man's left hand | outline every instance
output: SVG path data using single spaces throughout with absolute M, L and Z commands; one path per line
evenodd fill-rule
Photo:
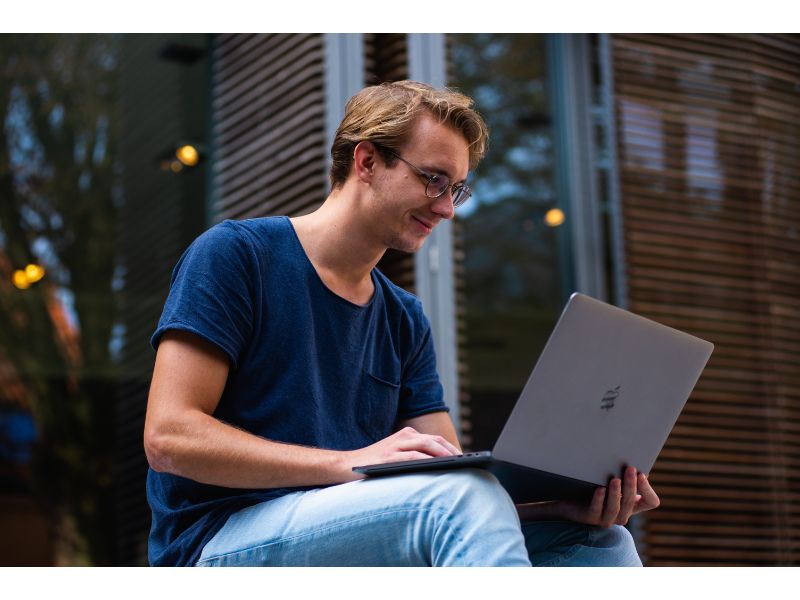
M 625 525 L 632 515 L 657 508 L 660 504 L 660 499 L 643 473 L 638 473 L 634 467 L 627 467 L 622 478 L 613 478 L 607 487 L 598 487 L 588 505 L 583 502 L 571 501 L 560 501 L 548 503 L 518 506 L 521 520 L 535 520 L 554 517 L 591 525 L 607 528 L 615 524 Z

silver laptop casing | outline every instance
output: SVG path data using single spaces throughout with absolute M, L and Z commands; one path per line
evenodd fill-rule
M 570 298 L 498 439 L 492 453 L 495 459 L 599 485 L 606 485 L 610 477 L 620 476 L 625 466 L 630 465 L 645 473 L 649 472 L 714 349 L 711 343 L 575 292 Z

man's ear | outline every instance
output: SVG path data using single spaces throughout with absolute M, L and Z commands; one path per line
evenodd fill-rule
M 354 161 L 353 166 L 354 172 L 358 179 L 366 183 L 372 182 L 376 161 L 379 160 L 377 150 L 372 142 L 367 141 L 363 141 L 358 143 L 354 149 Z

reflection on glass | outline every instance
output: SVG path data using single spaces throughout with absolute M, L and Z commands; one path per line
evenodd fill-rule
M 477 108 L 487 120 L 491 133 L 489 153 L 474 175 L 473 198 L 458 211 L 465 256 L 464 271 L 466 298 L 467 375 L 463 381 L 469 393 L 472 413 L 472 447 L 490 447 L 495 440 L 555 322 L 562 303 L 558 255 L 558 213 L 548 212 L 557 204 L 554 194 L 553 158 L 551 120 L 546 80 L 543 38 L 539 35 L 460 34 L 450 36 L 453 68 L 451 83 L 476 99 Z
M 195 166 L 199 161 L 199 154 L 196 148 L 190 145 L 183 145 L 176 152 L 176 156 L 181 163 L 187 166 Z
M 565 215 L 562 209 L 554 208 L 547 211 L 545 215 L 544 220 L 545 224 L 550 227 L 558 227 L 564 223 L 565 219 Z
M 57 561 L 49 532 L 54 530 L 74 563 L 107 560 L 107 534 L 112 524 L 111 456 L 114 442 L 111 425 L 114 391 L 113 364 L 107 347 L 115 316 L 110 282 L 116 257 L 117 211 L 111 200 L 117 175 L 115 159 L 119 130 L 119 115 L 116 109 L 119 35 L 0 35 L 0 193 L 0 377 L 0 510 L 22 524 L 29 535 L 13 536 L 7 548 L 0 548 L 0 563 L 46 564 Z

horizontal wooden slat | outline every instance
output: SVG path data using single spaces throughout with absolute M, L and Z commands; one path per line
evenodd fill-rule
M 768 52 L 757 50 L 764 42 L 765 37 L 753 38 L 746 38 L 742 36 L 722 36 L 716 35 L 711 38 L 701 38 L 682 35 L 678 36 L 663 35 L 659 36 L 639 36 L 627 35 L 617 36 L 614 42 L 616 48 L 630 48 L 659 57 L 660 61 L 667 62 L 682 59 L 690 63 L 700 58 L 731 70 L 740 69 L 747 71 L 746 67 L 755 62 L 754 72 L 774 78 L 779 81 L 791 79 L 796 73 L 796 50 L 789 50 L 783 60 L 778 60 Z M 745 45 L 749 46 L 747 51 L 741 50 Z
M 286 63 L 296 58 L 298 54 L 293 52 L 297 47 L 307 50 L 315 47 L 313 38 L 288 34 L 275 34 L 273 35 L 256 35 L 245 39 L 243 43 L 231 49 L 226 46 L 217 46 L 215 68 L 225 72 L 225 77 L 216 82 L 215 89 L 214 106 L 232 105 L 232 98 L 241 97 L 241 90 L 263 87 L 265 81 L 273 75 L 272 70 L 280 63 L 276 59 L 293 51 Z M 232 112 L 242 107 L 237 106 Z
M 295 104 L 303 100 L 310 90 L 323 88 L 320 73 L 322 57 L 320 50 L 315 54 L 306 54 L 300 55 L 290 74 L 282 74 L 282 79 L 278 82 L 254 88 L 230 106 L 224 105 L 220 106 L 221 120 L 218 130 L 218 141 L 223 144 L 232 138 L 243 138 L 243 141 L 249 141 L 258 136 L 261 131 L 272 129 L 267 124 L 276 118 L 277 114 L 288 109 L 298 109 Z
M 225 195 L 219 204 L 220 208 L 242 203 L 265 202 L 272 204 L 281 204 L 277 197 L 283 194 L 294 195 L 299 186 L 303 186 L 310 178 L 319 180 L 320 162 L 322 158 L 319 148 L 324 139 L 323 133 L 310 128 L 308 134 L 298 141 L 294 148 L 297 152 L 295 155 L 296 161 L 287 160 L 286 156 L 264 156 L 264 165 L 270 165 L 272 169 L 254 171 L 245 175 L 238 180 L 231 181 L 229 186 L 220 186 Z
M 260 34 L 241 38 L 228 36 L 221 38 L 215 52 L 213 107 L 214 113 L 216 152 L 214 167 L 214 179 L 216 191 L 215 218 L 242 218 L 280 214 L 301 214 L 322 201 L 326 194 L 325 152 L 324 41 L 320 34 Z

